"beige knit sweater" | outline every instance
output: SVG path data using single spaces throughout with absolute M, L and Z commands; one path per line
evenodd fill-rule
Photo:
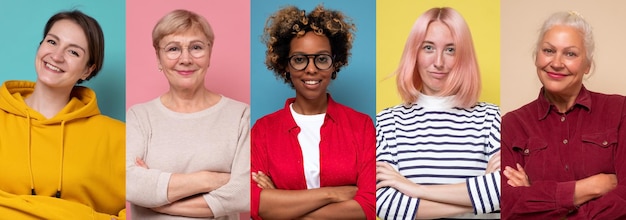
M 204 170 L 231 173 L 230 181 L 224 186 L 203 195 L 205 200 L 217 219 L 238 219 L 238 213 L 249 211 L 250 186 L 249 177 L 249 156 L 250 152 L 249 137 L 249 105 L 222 96 L 218 103 L 207 109 L 193 113 L 177 113 L 166 108 L 158 98 L 151 101 L 133 106 L 128 110 L 126 118 L 127 134 L 126 174 L 127 180 L 127 199 L 131 204 L 132 219 L 193 219 L 184 217 L 172 216 L 157 213 L 145 207 L 157 207 L 167 204 L 167 189 L 171 173 L 189 173 Z M 145 169 L 135 165 L 135 157 L 142 158 L 151 169 Z

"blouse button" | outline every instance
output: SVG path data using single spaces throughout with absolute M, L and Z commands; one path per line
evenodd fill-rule
M 564 122 L 565 121 L 565 117 L 563 115 L 561 118 L 561 122 Z
M 568 142 L 567 138 L 566 140 L 565 138 L 563 141 L 563 144 L 567 144 Z
M 601 143 L 606 146 L 608 143 L 606 140 Z
M 524 154 L 528 155 L 529 153 L 529 149 L 525 149 L 524 152 Z

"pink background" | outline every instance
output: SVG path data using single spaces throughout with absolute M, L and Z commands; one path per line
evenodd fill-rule
M 152 29 L 159 19 L 167 13 L 176 9 L 185 9 L 196 12 L 207 19 L 211 25 L 215 34 L 215 40 L 212 53 L 211 64 L 206 75 L 206 86 L 211 90 L 242 102 L 250 104 L 250 4 L 248 0 L 211 1 L 197 0 L 165 1 L 161 0 L 126 1 L 126 109 L 135 104 L 151 100 L 161 95 L 167 91 L 169 86 L 165 77 L 157 68 L 157 58 L 152 44 L 151 35 Z
M 126 2 L 126 109 L 135 104 L 151 100 L 161 95 L 167 91 L 169 86 L 165 77 L 157 68 L 157 58 L 152 44 L 151 35 L 152 29 L 159 19 L 167 13 L 176 9 L 185 9 L 196 12 L 207 19 L 211 25 L 215 34 L 215 39 L 212 53 L 211 64 L 207 72 L 206 81 L 207 88 L 230 98 L 250 104 L 250 2 L 246 0 L 212 1 L 202 0 L 182 0 L 176 1 L 154 0 L 135 0 Z M 249 214 L 243 214 L 240 219 L 249 219 Z

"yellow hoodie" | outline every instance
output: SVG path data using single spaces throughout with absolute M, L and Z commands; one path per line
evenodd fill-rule
M 6 81 L 0 89 L 0 219 L 106 219 L 125 218 L 125 127 L 124 123 L 100 114 L 94 92 L 86 87 L 76 87 L 72 90 L 71 99 L 65 107 L 53 118 L 48 119 L 25 104 L 24 98 L 32 94 L 35 83 L 24 81 Z M 61 199 L 55 197 L 58 191 Z

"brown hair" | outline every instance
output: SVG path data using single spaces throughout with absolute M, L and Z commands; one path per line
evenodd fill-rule
M 88 80 L 97 75 L 97 74 L 103 65 L 104 57 L 104 51 L 105 45 L 103 32 L 98 22 L 93 18 L 85 14 L 78 10 L 73 10 L 71 11 L 63 11 L 56 14 L 49 18 L 44 29 L 43 36 L 44 39 L 52 27 L 56 22 L 65 19 L 73 21 L 81 27 L 87 39 L 89 55 L 89 59 L 87 63 L 88 67 L 94 66 L 93 70 L 85 80 L 79 79 L 77 83 L 78 84 Z M 40 44 L 44 41 L 42 40 Z

